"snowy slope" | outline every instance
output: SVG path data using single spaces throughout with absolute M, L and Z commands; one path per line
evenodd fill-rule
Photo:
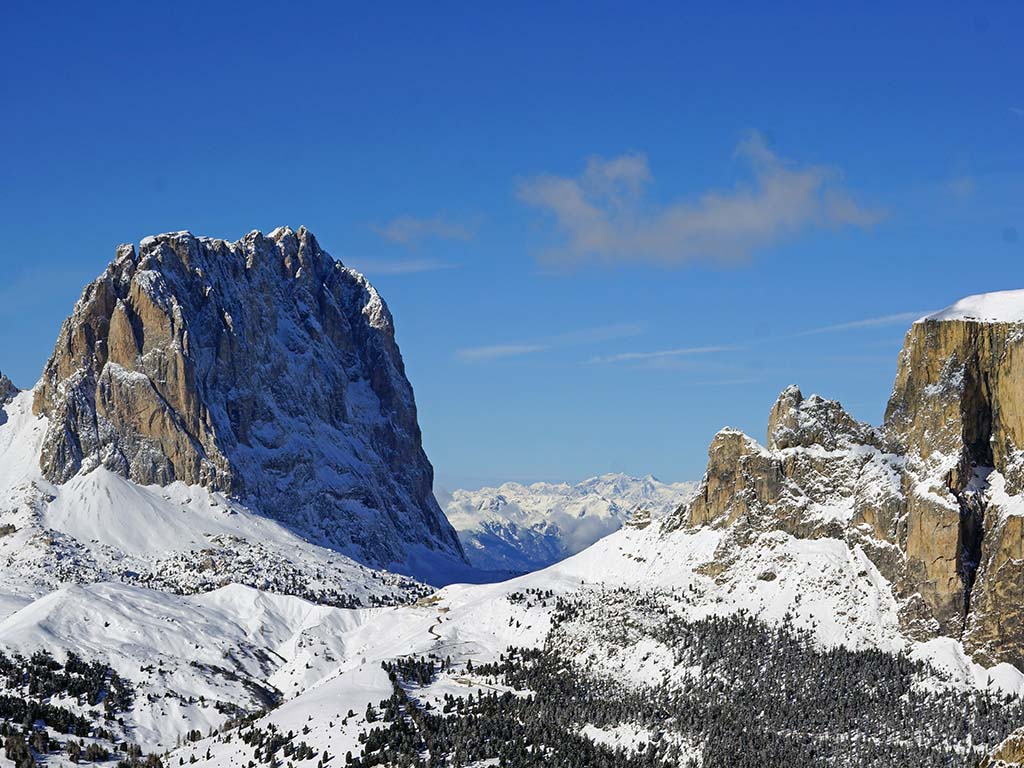
M 510 646 L 540 647 L 548 637 L 554 602 L 536 595 L 588 595 L 599 605 L 606 590 L 623 588 L 686 596 L 675 608 L 690 619 L 749 610 L 768 622 L 779 622 L 789 612 L 797 626 L 809 629 L 823 646 L 875 647 L 890 651 L 905 650 L 936 665 L 945 676 L 934 684 L 967 688 L 991 686 L 1003 691 L 1024 692 L 1024 674 L 1005 664 L 989 671 L 969 661 L 955 640 L 914 643 L 901 635 L 895 602 L 889 586 L 864 554 L 835 539 L 801 540 L 775 532 L 744 551 L 725 573 L 712 566 L 725 532 L 708 529 L 665 533 L 657 522 L 642 530 L 627 527 L 606 537 L 584 551 L 542 571 L 494 585 L 451 585 L 418 605 L 358 612 L 358 622 L 340 639 L 345 649 L 332 674 L 257 722 L 262 728 L 272 724 L 282 732 L 310 729 L 303 739 L 335 756 L 359 749 L 357 734 L 368 726 L 361 713 L 390 694 L 390 684 L 379 662 L 405 655 L 450 657 L 458 664 L 493 661 Z M 666 680 L 684 683 L 690 670 L 674 666 L 671 649 L 648 641 L 625 651 L 599 633 L 558 636 L 563 649 L 593 671 L 639 685 Z M 175 753 L 186 757 L 212 749 L 211 765 L 228 766 L 251 754 L 241 745 L 204 741 Z M 445 692 L 461 695 L 489 688 L 468 674 L 449 677 L 431 695 L 437 704 Z M 342 722 L 351 708 L 358 716 Z
M 947 308 L 926 316 L 917 321 L 969 320 L 987 322 L 1004 322 L 1015 323 L 1024 322 L 1024 290 L 1009 290 L 969 296 L 959 300 Z
M 659 518 L 687 500 L 698 484 L 689 482 L 664 483 L 651 476 L 636 478 L 621 474 L 604 474 L 573 485 L 566 483 L 504 484 L 498 487 L 437 493 L 448 518 L 458 532 L 470 561 L 480 568 L 523 573 L 542 568 L 577 552 L 619 528 L 639 510 Z
M 344 633 L 360 623 L 360 612 L 315 605 L 297 598 L 270 594 L 235 584 L 205 595 L 181 596 L 126 585 L 108 583 L 63 588 L 38 599 L 0 622 L 0 646 L 27 655 L 44 646 L 60 660 L 70 651 L 89 659 L 102 659 L 146 695 L 138 696 L 130 716 L 131 736 L 148 751 L 172 746 L 178 737 L 194 727 L 206 731 L 221 724 L 235 707 L 253 710 L 272 706 L 282 697 L 310 687 L 332 670 L 337 659 L 345 657 Z
M 137 485 L 101 467 L 75 476 L 62 486 L 47 482 L 40 473 L 37 458 L 47 421 L 31 414 L 32 392 L 21 392 L 4 409 L 8 420 L 0 428 L 0 525 L 7 526 L 0 542 L 0 610 L 7 610 L 67 584 L 114 580 L 188 593 L 208 591 L 231 581 L 271 591 L 293 594 L 336 605 L 365 605 L 414 599 L 430 590 L 410 578 L 369 568 L 329 548 L 305 541 L 288 527 L 254 512 L 224 495 L 179 482 L 163 487 Z
M 144 238 L 138 246 L 122 245 L 104 272 L 86 287 L 64 324 L 34 393 L 34 411 L 48 418 L 37 460 L 46 479 L 58 485 L 99 466 L 140 486 L 167 486 L 177 482 L 225 493 L 314 545 L 327 546 L 371 567 L 403 572 L 424 580 L 468 566 L 458 540 L 432 495 L 433 470 L 423 450 L 413 390 L 406 376 L 392 317 L 384 300 L 364 276 L 333 259 L 308 230 L 280 227 L 265 235 L 253 230 L 235 243 L 178 232 Z
M 355 610 L 314 604 L 299 598 L 238 585 L 197 584 L 210 567 L 204 560 L 224 558 L 230 540 L 243 551 L 227 566 L 233 581 L 246 576 L 238 563 L 247 562 L 264 586 L 287 592 L 271 580 L 279 565 L 289 563 L 307 584 L 332 584 L 364 597 L 403 591 L 390 577 L 288 537 L 292 534 L 217 495 L 178 483 L 164 488 L 135 485 L 100 469 L 60 487 L 0 471 L 2 522 L 15 521 L 18 531 L 0 539 L 9 616 L 0 623 L 0 647 L 25 653 L 44 646 L 59 657 L 70 651 L 104 661 L 135 685 L 139 695 L 124 721 L 128 735 L 148 751 L 174 748 L 171 763 L 194 756 L 206 765 L 238 765 L 254 756 L 241 740 L 206 739 L 173 748 L 185 732 L 223 727 L 234 712 L 271 709 L 254 724 L 297 733 L 319 753 L 341 754 L 359 749 L 358 733 L 367 728 L 363 712 L 389 695 L 391 683 L 379 664 L 408 654 L 450 656 L 457 665 L 493 661 L 509 646 L 539 647 L 550 640 L 554 603 L 538 594 L 576 595 L 600 607 L 606 590 L 623 588 L 664 595 L 679 613 L 693 619 L 745 610 L 773 623 L 790 614 L 795 625 L 810 630 L 821 644 L 908 650 L 941 666 L 949 678 L 941 684 L 1024 690 L 1024 676 L 1007 664 L 989 671 L 971 663 L 953 639 L 914 644 L 901 634 L 896 603 L 890 586 L 862 551 L 834 538 L 798 539 L 779 531 L 765 531 L 742 547 L 735 546 L 727 529 L 668 530 L 662 520 L 621 529 L 551 567 L 499 584 L 450 586 L 412 605 Z M 664 679 L 681 683 L 689 672 L 673 666 L 671 649 L 648 639 L 624 650 L 602 632 L 568 630 L 555 639 L 562 651 L 597 671 L 636 686 Z M 0 469 L 31 450 L 43 427 L 28 411 L 28 394 L 21 394 L 7 409 L 11 419 L 0 430 Z M 430 696 L 468 693 L 481 684 L 470 675 L 444 677 Z M 587 499 L 607 499 L 608 491 L 579 495 L 581 509 L 591 512 Z M 99 584 L 64 586 L 61 576 Z M 128 576 L 148 568 L 149 580 Z M 417 595 L 411 583 L 403 595 Z

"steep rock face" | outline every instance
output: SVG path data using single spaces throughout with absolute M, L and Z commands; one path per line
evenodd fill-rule
M 0 406 L 4 406 L 14 398 L 18 391 L 13 382 L 5 376 L 4 376 L 2 371 L 0 371 Z
M 802 538 L 838 537 L 848 524 L 865 524 L 890 532 L 895 526 L 896 509 L 903 495 L 893 468 L 901 463 L 898 457 L 888 455 L 875 446 L 856 442 L 863 436 L 875 442 L 879 435 L 867 425 L 852 420 L 838 403 L 813 396 L 805 400 L 798 388 L 791 386 L 784 391 L 772 410 L 769 425 L 769 449 L 737 430 L 724 429 L 712 440 L 707 471 L 693 500 L 682 509 L 687 525 L 732 526 L 738 524 L 757 532 L 777 528 Z M 817 442 L 824 439 L 829 448 Z
M 799 538 L 834 537 L 863 550 L 894 587 L 906 632 L 921 638 L 945 635 L 960 638 L 981 662 L 1024 662 L 1024 485 L 1024 290 L 969 298 L 914 324 L 908 332 L 882 430 L 856 421 L 835 402 L 812 396 L 805 399 L 796 387 L 786 388 L 770 412 L 766 448 L 735 430 L 724 430 L 711 444 L 707 473 L 695 498 L 676 513 L 676 525 L 730 527 L 730 546 L 742 546 L 764 530 L 781 530 Z
M 1024 641 L 1021 637 L 1024 626 L 1024 509 L 1019 497 L 1005 506 L 998 503 L 991 504 L 986 512 L 985 527 L 982 542 L 982 555 L 971 595 L 970 607 L 964 640 L 980 661 L 990 663 L 1006 659 L 1019 663 L 1024 657 Z
M 7 416 L 3 407 L 12 401 L 19 391 L 7 377 L 0 372 L 0 426 L 7 422 Z
M 908 334 L 898 365 L 895 386 L 886 411 L 886 428 L 902 448 L 927 460 L 934 454 L 961 460 L 952 483 L 963 486 L 970 479 L 970 465 L 994 467 L 1006 477 L 1012 494 L 1022 491 L 1021 449 L 1024 439 L 1024 324 L 960 319 L 927 318 L 914 324 Z
M 1024 488 L 1024 328 L 1024 291 L 1011 291 L 968 298 L 914 324 L 907 334 L 886 416 L 885 430 L 896 447 L 908 455 L 908 518 L 910 530 L 905 552 L 909 579 L 919 591 L 944 634 L 961 634 L 965 643 L 982 661 L 1024 659 L 1024 631 L 1019 629 L 1024 588 L 1020 495 Z
M 101 465 L 140 484 L 165 485 L 178 480 L 231 494 L 318 542 L 327 543 L 377 566 L 403 562 L 412 548 L 425 547 L 464 560 L 458 540 L 432 496 L 433 470 L 423 451 L 413 395 L 395 339 L 391 315 L 380 296 L 361 275 L 333 260 L 306 229 L 279 228 L 266 236 L 254 231 L 234 244 L 181 232 L 143 239 L 139 249 L 123 244 L 104 273 L 87 287 L 63 327 L 35 395 L 34 411 L 50 420 L 39 461 L 45 476 L 56 484 Z
M 0 372 L 0 406 L 4 405 L 10 402 L 19 391 L 14 385 L 11 380 Z
M 1001 743 L 979 763 L 979 768 L 1020 768 L 1024 763 L 1024 729 L 1018 729 Z
M 797 385 L 791 385 L 784 390 L 769 413 L 767 444 L 770 449 L 779 450 L 788 448 L 818 446 L 828 451 L 859 444 L 878 447 L 881 442 L 880 436 L 874 428 L 851 417 L 838 402 L 813 395 L 805 399 Z

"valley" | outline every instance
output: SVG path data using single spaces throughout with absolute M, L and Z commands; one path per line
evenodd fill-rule
M 728 427 L 714 436 L 700 483 L 672 483 L 611 473 L 582 481 L 435 492 L 389 309 L 365 277 L 329 257 L 309 231 L 281 228 L 231 243 L 175 232 L 123 247 L 70 314 L 38 386 L 22 393 L 0 378 L 0 730 L 6 742 L 0 765 L 243 766 L 531 766 L 980 765 L 1024 724 L 1024 633 L 1021 628 L 1024 423 L 1024 291 L 973 297 L 914 323 L 907 334 L 884 424 L 877 427 L 854 420 L 839 403 L 788 386 L 770 410 L 765 444 Z

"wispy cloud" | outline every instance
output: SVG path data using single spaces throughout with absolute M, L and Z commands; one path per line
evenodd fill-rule
M 481 361 L 522 356 L 562 348 L 598 343 L 635 336 L 643 332 L 643 326 L 636 324 L 620 324 L 573 331 L 533 341 L 506 343 L 458 349 L 455 354 L 461 359 L 468 361 Z
M 783 338 L 795 338 L 828 333 L 853 330 L 890 325 L 911 323 L 933 311 L 931 310 L 907 312 L 885 315 L 825 326 L 798 332 L 789 335 Z
M 412 247 L 427 239 L 466 241 L 472 240 L 475 234 L 473 228 L 466 224 L 455 221 L 441 215 L 423 218 L 407 215 L 394 218 L 384 225 L 373 227 L 374 231 L 384 239 L 397 244 Z
M 526 355 L 551 349 L 550 345 L 544 344 L 502 344 L 461 349 L 457 350 L 457 355 L 463 360 L 489 360 Z
M 861 207 L 844 188 L 841 171 L 826 165 L 796 165 L 773 154 L 760 134 L 753 133 L 737 147 L 735 155 L 749 166 L 753 182 L 725 191 L 710 191 L 693 201 L 679 201 L 662 207 L 644 194 L 654 179 L 644 154 L 629 154 L 609 159 L 591 158 L 580 176 L 573 178 L 546 174 L 522 181 L 516 192 L 520 200 L 552 217 L 563 241 L 543 252 L 542 259 L 552 265 L 571 266 L 587 262 L 681 264 L 703 261 L 722 263 L 743 261 L 758 250 L 814 227 L 869 227 L 885 216 L 882 211 Z
M 744 378 L 721 379 L 709 380 L 702 380 L 686 381 L 682 382 L 682 386 L 700 387 L 744 385 L 764 382 L 764 377 L 746 377 Z
M 704 346 L 641 352 L 629 352 L 591 358 L 589 362 L 597 364 L 610 364 L 628 362 L 640 362 L 692 356 L 734 351 L 742 348 L 737 346 Z
M 437 259 L 423 258 L 425 259 L 399 259 L 395 260 L 379 259 L 358 260 L 351 262 L 351 266 L 361 272 L 372 275 L 398 275 L 419 273 L 457 268 L 458 264 Z
M 818 335 L 910 323 L 930 313 L 928 310 L 890 314 L 813 328 L 780 336 L 751 339 L 732 344 L 681 347 L 649 351 L 632 351 L 592 357 L 588 362 L 592 364 L 635 364 L 639 367 L 664 370 L 682 368 L 692 368 L 694 363 L 687 360 L 695 357 L 745 351 L 757 345 Z

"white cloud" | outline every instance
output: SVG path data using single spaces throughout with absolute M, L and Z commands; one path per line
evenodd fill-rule
M 730 346 L 705 346 L 703 347 L 693 347 L 641 352 L 628 352 L 605 356 L 594 357 L 589 362 L 607 364 L 626 362 L 639 362 L 717 353 L 740 350 L 742 347 Z
M 502 344 L 461 349 L 457 350 L 457 355 L 463 360 L 489 360 L 520 356 L 543 351 L 550 349 L 550 345 L 540 344 Z
M 812 335 L 897 324 L 911 323 L 930 313 L 930 311 L 918 311 L 916 312 L 907 312 L 885 315 L 816 328 L 803 331 L 792 334 L 785 338 L 794 338 Z
M 543 260 L 554 265 L 571 266 L 587 262 L 624 263 L 641 262 L 672 265 L 701 261 L 724 263 L 746 260 L 756 251 L 814 227 L 867 227 L 882 219 L 883 213 L 862 207 L 844 190 L 841 173 L 835 168 L 819 165 L 798 166 L 782 159 L 769 150 L 760 134 L 753 133 L 737 147 L 736 154 L 751 170 L 753 182 L 725 191 L 710 191 L 695 200 L 659 205 L 644 194 L 654 179 L 644 154 L 629 154 L 609 159 L 591 158 L 582 174 L 575 178 L 543 175 L 520 182 L 516 193 L 523 202 L 552 216 L 564 241 L 544 252 Z
M 459 349 L 455 352 L 459 358 L 469 361 L 479 361 L 521 356 L 561 348 L 585 345 L 635 336 L 643 332 L 643 327 L 637 324 L 619 324 L 573 331 L 535 341 L 498 344 Z
M 742 351 L 760 343 L 800 338 L 815 335 L 893 325 L 911 323 L 924 316 L 930 314 L 930 310 L 890 314 L 809 329 L 782 336 L 748 340 L 743 344 L 712 345 L 675 348 L 650 351 L 634 351 L 594 357 L 588 361 L 593 364 L 606 364 L 637 363 L 646 368 L 673 368 L 683 365 L 690 367 L 692 363 L 684 362 L 686 358 L 712 354 Z M 748 379 L 736 380 L 741 383 L 748 383 Z
M 474 233 L 470 227 L 462 223 L 454 221 L 440 215 L 424 218 L 402 215 L 381 226 L 372 228 L 378 235 L 391 242 L 407 246 L 413 246 L 426 239 L 469 241 L 473 239 Z

